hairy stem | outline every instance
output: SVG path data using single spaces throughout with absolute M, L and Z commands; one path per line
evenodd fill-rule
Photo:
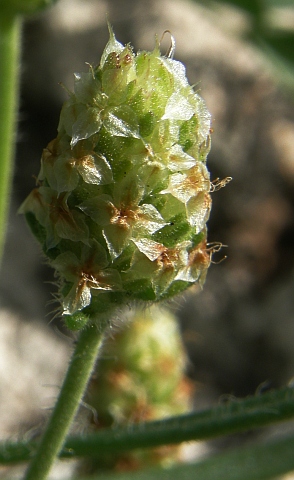
M 77 411 L 85 390 L 103 342 L 103 332 L 95 326 L 91 326 L 81 331 L 76 347 L 74 352 L 58 399 L 44 434 L 37 451 L 28 469 L 24 478 L 26 480 L 42 480 L 46 479 L 51 467 L 60 451 L 64 443 L 68 431 Z
M 288 387 L 254 396 L 241 400 L 230 400 L 227 404 L 217 406 L 207 410 L 152 422 L 136 425 L 132 425 L 132 429 L 128 428 L 107 429 L 103 431 L 81 437 L 70 437 L 66 442 L 63 449 L 60 453 L 60 457 L 96 456 L 108 452 L 126 451 L 135 448 L 144 448 L 192 440 L 202 440 L 239 432 L 243 432 L 286 420 L 294 417 L 294 390 Z M 34 447 L 33 443 L 27 441 L 14 443 L 14 442 L 0 444 L 0 463 L 13 463 L 28 460 L 30 453 Z
M 267 443 L 251 445 L 250 447 L 241 447 L 218 454 L 197 463 L 192 463 L 179 466 L 169 469 L 162 469 L 155 468 L 131 473 L 113 474 L 107 475 L 107 480 L 185 480 L 195 479 L 208 480 L 222 479 L 229 480 L 264 480 L 278 478 L 282 475 L 294 469 L 294 458 L 293 454 L 294 444 L 294 435 L 284 438 L 279 437 Z M 102 477 L 96 476 L 91 480 L 97 480 Z M 80 477 L 75 480 L 82 480 Z
M 150 448 L 162 445 L 179 443 L 184 441 L 208 439 L 258 428 L 294 417 L 294 390 L 288 387 L 278 390 L 274 390 L 262 395 L 258 395 L 239 400 L 232 400 L 223 405 L 219 405 L 211 409 L 156 421 L 132 425 L 132 428 L 110 429 L 80 438 L 70 438 L 66 444 L 67 449 L 77 456 L 98 456 L 106 452 L 128 451 L 137 448 Z M 66 450 L 61 454 L 66 456 Z
M 18 104 L 19 70 L 20 44 L 21 21 L 18 16 L 9 15 L 4 13 L 0 15 L 0 97 L 1 101 L 0 116 L 0 228 L 0 260 L 2 257 L 5 239 L 6 227 L 8 215 L 11 190 L 16 124 L 16 116 Z

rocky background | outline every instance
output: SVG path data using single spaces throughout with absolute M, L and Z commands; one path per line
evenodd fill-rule
M 160 37 L 163 31 L 169 29 L 176 40 L 175 58 L 186 64 L 189 81 L 199 89 L 212 115 L 212 149 L 207 162 L 212 178 L 231 176 L 233 180 L 227 187 L 213 194 L 213 207 L 209 225 L 209 239 L 226 245 L 214 259 L 203 292 L 192 288 L 183 298 L 175 300 L 170 306 L 178 315 L 190 358 L 189 375 L 197 382 L 195 408 L 202 408 L 216 402 L 223 395 L 246 396 L 261 388 L 270 388 L 286 384 L 294 374 L 294 276 L 293 272 L 294 256 L 294 96 L 277 78 L 267 58 L 244 39 L 251 28 L 250 17 L 233 8 L 215 3 L 208 7 L 195 2 L 176 0 L 60 0 L 51 10 L 27 21 L 24 26 L 22 76 L 17 153 L 11 214 L 0 286 L 0 439 L 22 435 L 40 422 L 46 413 L 41 408 L 53 402 L 65 368 L 71 340 L 62 334 L 63 329 L 58 319 L 51 322 L 53 306 L 49 304 L 54 286 L 45 282 L 54 280 L 52 272 L 44 263 L 38 249 L 17 209 L 35 183 L 34 176 L 38 173 L 41 151 L 55 135 L 61 106 L 68 95 L 60 83 L 71 89 L 73 84 L 73 72 L 88 71 L 85 62 L 96 64 L 108 39 L 106 13 L 120 42 L 132 44 L 136 49 L 153 49 L 155 33 Z M 163 54 L 169 45 L 167 37 L 163 43 Z

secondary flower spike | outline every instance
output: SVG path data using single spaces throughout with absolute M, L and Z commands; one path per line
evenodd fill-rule
M 64 318 L 70 329 L 81 329 L 88 320 L 133 300 L 154 302 L 174 296 L 197 282 L 202 285 L 210 262 L 211 250 L 206 244 L 206 226 L 211 206 L 211 186 L 206 160 L 210 145 L 210 115 L 202 99 L 188 83 L 183 63 L 161 55 L 158 41 L 153 52 L 142 51 L 135 54 L 131 46 L 118 43 L 110 26 L 110 37 L 98 66 L 90 66 L 88 73 L 75 74 L 74 89 L 62 108 L 57 136 L 43 151 L 37 185 L 21 206 L 20 212 L 25 214 L 28 222 L 60 280 L 59 297 Z

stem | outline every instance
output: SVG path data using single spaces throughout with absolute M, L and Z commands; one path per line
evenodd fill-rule
M 74 418 L 85 390 L 96 361 L 97 356 L 103 341 L 103 332 L 95 326 L 91 326 L 81 331 L 78 341 L 74 352 L 58 399 L 53 411 L 47 427 L 39 445 L 37 452 L 30 465 L 24 478 L 26 480 L 42 480 L 46 479 L 52 465 L 63 445 L 67 433 Z
M 1 102 L 0 115 L 0 260 L 2 257 L 4 246 L 6 229 L 9 207 L 9 203 L 12 179 L 14 150 L 16 123 L 16 116 L 18 104 L 19 70 L 20 44 L 21 21 L 18 16 L 6 15 L 2 13 L 0 16 L 0 95 Z
M 131 429 L 127 427 L 119 429 L 109 429 L 82 438 L 78 437 L 69 438 L 61 455 L 65 456 L 67 451 L 73 455 L 98 457 L 104 453 L 126 451 L 138 448 L 151 448 L 162 445 L 175 444 L 185 441 L 210 439 L 225 435 L 243 432 L 276 423 L 294 417 L 294 391 L 291 387 L 286 388 L 251 397 L 241 400 L 233 400 L 225 404 L 203 411 L 160 420 L 132 425 Z
M 204 480 L 213 480 L 217 479 L 234 480 L 261 480 L 272 479 L 291 471 L 294 467 L 294 457 L 293 453 L 294 445 L 294 435 L 286 438 L 278 438 L 273 441 L 261 445 L 257 444 L 247 447 L 241 447 L 219 454 L 197 463 L 192 463 L 165 469 L 152 468 L 137 472 L 118 474 L 110 474 L 104 477 L 108 480 L 185 480 L 195 479 Z M 97 480 L 102 477 L 94 476 L 92 480 Z M 80 477 L 75 480 L 82 480 Z
M 202 440 L 255 429 L 290 419 L 294 417 L 294 390 L 290 387 L 285 387 L 280 389 L 254 396 L 241 400 L 232 400 L 225 404 L 217 406 L 207 410 L 151 422 L 143 423 L 122 428 L 112 428 L 82 437 L 69 437 L 60 453 L 61 457 L 97 456 L 105 453 L 125 451 L 135 448 L 150 448 L 166 444 L 178 443 L 182 441 L 197 440 Z M 5 464 L 29 460 L 30 452 L 35 448 L 34 442 L 6 442 L 0 444 L 0 464 Z

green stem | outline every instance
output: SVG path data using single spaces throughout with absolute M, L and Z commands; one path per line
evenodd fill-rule
M 165 469 L 152 468 L 136 472 L 104 475 L 103 480 L 179 480 L 187 480 L 195 479 L 204 480 L 214 480 L 218 479 L 233 480 L 259 480 L 274 479 L 294 469 L 294 437 L 293 436 L 285 438 L 278 438 L 273 441 L 261 445 L 257 444 L 247 447 L 241 447 L 211 457 L 198 463 L 192 463 Z M 101 476 L 92 477 L 92 480 L 96 480 L 101 479 Z M 75 480 L 85 480 L 80 477 Z
M 11 190 L 16 124 L 16 116 L 18 104 L 19 70 L 20 44 L 21 22 L 20 17 L 1 13 L 0 16 L 0 97 L 1 101 L 0 116 L 0 260 L 3 253 Z
M 37 452 L 30 465 L 24 478 L 26 480 L 42 480 L 46 479 L 52 465 L 63 445 L 67 433 L 74 418 L 85 390 L 95 363 L 98 353 L 102 345 L 103 339 L 103 332 L 95 326 L 91 326 L 81 331 L 76 347 L 74 352 L 58 399 L 53 411 L 47 427 L 39 445 Z
M 82 438 L 78 437 L 69 438 L 61 455 L 65 456 L 67 450 L 76 456 L 95 456 L 96 458 L 104 453 L 126 451 L 138 448 L 150 448 L 162 445 L 179 443 L 184 441 L 197 440 L 204 440 L 230 434 L 243 432 L 261 427 L 294 417 L 294 390 L 288 387 L 280 390 L 275 390 L 262 395 L 257 395 L 241 400 L 233 400 L 223 405 L 219 405 L 211 409 L 161 420 L 133 425 L 131 429 L 129 427 L 118 429 L 109 429 Z
M 252 396 L 242 400 L 232 400 L 223 405 L 219 405 L 207 410 L 152 422 L 143 423 L 123 428 L 109 429 L 81 437 L 69 437 L 60 453 L 60 457 L 97 456 L 105 453 L 125 451 L 135 448 L 150 448 L 165 444 L 178 443 L 182 441 L 201 440 L 218 437 L 223 435 L 247 431 L 280 422 L 294 417 L 294 390 L 289 386 L 260 395 Z M 14 443 L 15 442 L 0 443 L 0 463 L 12 463 L 29 460 L 30 453 L 35 447 L 33 443 L 27 441 Z

